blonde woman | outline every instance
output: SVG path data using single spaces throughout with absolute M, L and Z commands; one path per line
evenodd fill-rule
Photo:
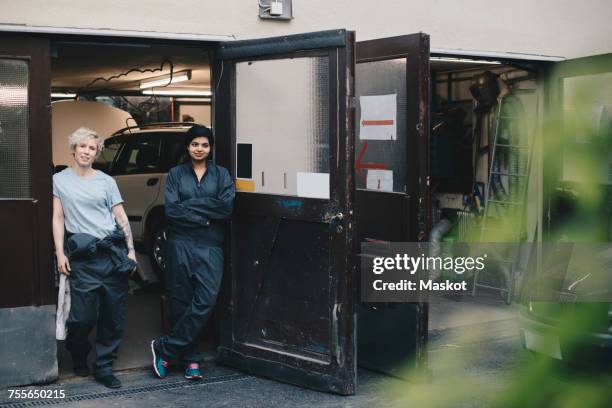
M 122 336 L 125 317 L 129 275 L 137 266 L 130 226 L 122 204 L 122 199 L 114 179 L 103 173 L 92 168 L 93 163 L 103 150 L 103 141 L 95 131 L 85 128 L 79 128 L 69 136 L 69 145 L 73 158 L 72 165 L 53 176 L 53 232 L 58 268 L 61 273 L 69 276 L 71 299 L 71 309 L 68 317 L 66 346 L 72 356 L 75 373 L 80 376 L 88 376 L 87 356 L 92 347 L 87 338 L 93 327 L 97 324 L 95 380 L 110 388 L 119 388 L 122 384 L 113 374 L 112 368 Z

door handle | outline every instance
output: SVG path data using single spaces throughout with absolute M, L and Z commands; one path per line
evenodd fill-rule
M 342 233 L 344 229 L 343 224 L 344 215 L 341 211 L 331 217 L 330 222 L 330 226 L 335 230 L 337 234 L 341 234 Z
M 147 181 L 147 186 L 154 186 L 158 183 L 159 179 L 160 178 L 149 178 Z

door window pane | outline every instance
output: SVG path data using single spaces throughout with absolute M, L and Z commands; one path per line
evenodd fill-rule
M 171 133 L 167 134 L 164 134 L 163 139 L 162 157 L 163 163 L 163 171 L 166 172 L 171 168 L 181 163 L 188 155 L 186 151 L 184 133 Z
M 250 192 L 321 198 L 329 198 L 329 62 L 327 57 L 306 57 L 300 58 L 244 62 L 236 64 L 235 86 L 236 90 L 235 112 L 236 116 L 237 167 L 240 171 L 237 184 L 238 190 Z
M 356 95 L 359 99 L 356 115 L 356 142 L 355 155 L 356 188 L 380 191 L 406 192 L 407 164 L 407 96 L 406 59 L 389 60 L 360 63 L 356 65 Z
M 0 198 L 31 198 L 30 146 L 29 133 L 29 118 L 28 89 L 29 75 L 27 62 L 15 59 L 0 59 Z
M 571 77 L 563 79 L 563 95 L 562 108 L 565 142 L 563 156 L 563 181 L 598 183 L 612 185 L 612 149 L 610 141 L 612 137 L 612 82 L 612 73 L 608 72 L 599 74 Z
M 612 91 L 612 73 L 605 72 L 597 74 L 567 77 L 562 79 L 561 117 L 563 142 L 560 180 L 552 192 L 550 203 L 549 231 L 552 238 L 565 240 L 569 242 L 612 241 Z M 551 162 L 560 160 L 555 156 Z
M 110 168 L 122 145 L 122 143 L 118 141 L 114 140 L 110 140 L 105 142 L 104 148 L 100 155 L 96 160 L 93 167 L 107 173 L 110 171 Z

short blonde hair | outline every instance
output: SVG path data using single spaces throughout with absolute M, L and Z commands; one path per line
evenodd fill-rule
M 70 150 L 74 151 L 78 143 L 83 140 L 89 138 L 93 139 L 97 143 L 97 147 L 96 160 L 100 155 L 104 148 L 104 144 L 98 133 L 91 129 L 85 127 L 81 127 L 68 136 L 68 142 Z

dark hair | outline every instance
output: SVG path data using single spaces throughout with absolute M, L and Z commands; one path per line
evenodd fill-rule
M 181 162 L 185 163 L 190 161 L 189 154 L 187 153 L 190 144 L 195 138 L 200 137 L 205 137 L 208 139 L 211 149 L 210 153 L 207 159 L 209 161 L 213 161 L 213 154 L 214 138 L 211 131 L 208 127 L 201 125 L 193 125 L 186 133 L 184 139 L 185 145 L 184 143 L 185 148 L 184 152 L 182 156 Z
M 208 127 L 201 125 L 194 125 L 185 133 L 185 148 L 187 149 L 192 141 L 194 139 L 198 137 L 206 137 L 208 140 L 211 147 L 212 148 L 214 144 L 214 139 L 211 131 Z

